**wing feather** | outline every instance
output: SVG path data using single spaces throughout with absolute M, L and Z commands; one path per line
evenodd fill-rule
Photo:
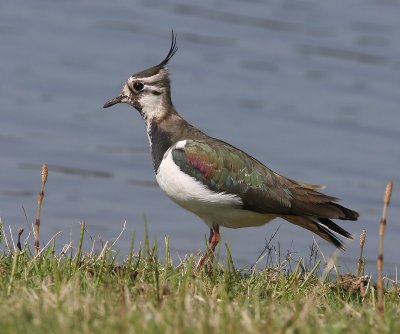
M 214 191 L 240 196 L 243 202 L 243 208 L 261 213 L 283 215 L 293 215 L 297 216 L 304 215 L 322 218 L 332 218 L 356 220 L 359 214 L 335 203 L 338 199 L 315 191 L 322 186 L 298 182 L 284 177 L 274 172 L 256 159 L 242 151 L 222 141 L 211 138 L 211 140 L 186 140 L 185 144 L 174 148 L 172 154 L 174 161 L 183 172 L 195 178 Z

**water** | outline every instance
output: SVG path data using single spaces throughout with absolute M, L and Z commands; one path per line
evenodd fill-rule
M 366 258 L 369 262 L 368 269 L 374 273 L 378 242 L 377 233 L 385 183 L 392 178 L 395 183 L 385 240 L 385 271 L 392 275 L 400 261 L 397 246 L 400 236 L 399 216 L 400 114 L 400 1 L 268 1 L 207 1 L 202 4 L 186 1 L 88 1 L 1 2 L 0 7 L 0 103 L 0 215 L 4 223 L 15 231 L 20 227 L 27 227 L 24 209 L 30 223 L 34 222 L 37 193 L 40 187 L 40 164 L 46 161 L 50 171 L 42 212 L 41 241 L 49 240 L 58 230 L 57 243 L 78 242 L 79 221 L 85 221 L 94 240 L 108 240 L 117 236 L 126 220 L 126 230 L 118 242 L 121 255 L 127 254 L 131 230 L 142 239 L 144 215 L 147 219 L 151 239 L 162 243 L 165 235 L 170 235 L 175 259 L 204 248 L 204 237 L 209 231 L 196 217 L 180 209 L 164 196 L 155 184 L 144 126 L 137 112 L 126 105 L 102 110 L 104 102 L 117 94 L 128 75 L 160 62 L 169 48 L 171 27 L 177 32 L 179 51 L 171 62 L 173 100 L 177 109 L 186 119 L 211 135 L 225 140 L 247 151 L 281 174 L 306 182 L 327 184 L 326 193 L 341 197 L 343 204 L 360 211 L 360 222 L 341 222 L 343 226 L 357 236 L 363 228 L 367 230 Z M 308 256 L 313 234 L 278 220 L 263 227 L 237 230 L 223 230 L 223 240 L 230 244 L 235 261 L 241 266 L 253 263 L 271 235 L 281 226 L 273 242 L 284 251 L 291 250 L 295 257 Z M 357 238 L 341 256 L 342 263 L 352 269 L 358 253 Z M 334 248 L 321 241 L 322 249 L 328 256 Z

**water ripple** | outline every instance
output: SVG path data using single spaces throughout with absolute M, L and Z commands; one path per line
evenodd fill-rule
M 81 168 L 71 167 L 67 166 L 55 165 L 50 164 L 48 167 L 49 171 L 53 173 L 53 172 L 60 173 L 67 175 L 72 175 L 89 177 L 102 178 L 112 178 L 113 174 L 105 171 L 93 170 Z M 21 163 L 19 166 L 20 168 L 27 169 L 41 170 L 41 165 L 33 163 Z

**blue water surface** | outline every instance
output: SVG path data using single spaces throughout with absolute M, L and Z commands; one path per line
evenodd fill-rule
M 128 254 L 131 231 L 135 231 L 138 243 L 142 238 L 146 218 L 151 239 L 162 245 L 165 236 L 170 236 L 174 261 L 203 249 L 208 228 L 196 217 L 173 204 L 156 186 L 143 121 L 135 110 L 126 105 L 102 110 L 104 102 L 119 93 L 123 83 L 131 74 L 160 62 L 169 50 L 171 28 L 177 33 L 179 50 L 170 63 L 173 100 L 178 111 L 190 122 L 210 134 L 240 147 L 283 175 L 306 182 L 327 184 L 326 193 L 340 197 L 343 204 L 359 211 L 362 218 L 357 222 L 341 222 L 342 226 L 355 234 L 356 239 L 340 257 L 344 271 L 353 269 L 359 252 L 358 235 L 363 228 L 368 232 L 365 252 L 368 262 L 367 270 L 374 272 L 378 241 L 378 224 L 382 209 L 382 197 L 387 180 L 392 179 L 395 183 L 385 239 L 385 272 L 393 275 L 400 260 L 397 246 L 400 239 L 399 171 L 400 161 L 400 2 L 367 0 L 309 1 L 168 1 L 155 0 L 147 1 L 25 1 L 1 2 L 0 10 L 0 215 L 7 231 L 9 225 L 15 235 L 19 226 L 28 230 L 35 217 L 37 194 L 40 188 L 40 167 L 43 161 L 49 165 L 49 176 L 42 212 L 41 240 L 45 244 L 57 231 L 56 243 L 61 246 L 70 241 L 75 246 L 79 238 L 79 222 L 85 222 L 92 238 L 100 248 L 100 240 L 109 240 L 118 236 L 126 220 L 126 229 L 116 246 L 122 256 Z M 270 236 L 280 227 L 272 243 L 284 253 L 289 250 L 295 258 L 307 257 L 315 239 L 327 257 L 335 249 L 310 233 L 279 220 L 262 227 L 223 231 L 223 241 L 229 244 L 238 267 L 254 263 Z

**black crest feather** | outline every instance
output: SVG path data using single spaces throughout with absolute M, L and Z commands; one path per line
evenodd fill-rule
M 175 35 L 173 29 L 172 31 L 172 36 L 171 45 L 168 53 L 166 57 L 158 66 L 163 66 L 167 65 L 167 64 L 172 57 L 174 56 L 178 49 L 176 39 L 176 33 Z

